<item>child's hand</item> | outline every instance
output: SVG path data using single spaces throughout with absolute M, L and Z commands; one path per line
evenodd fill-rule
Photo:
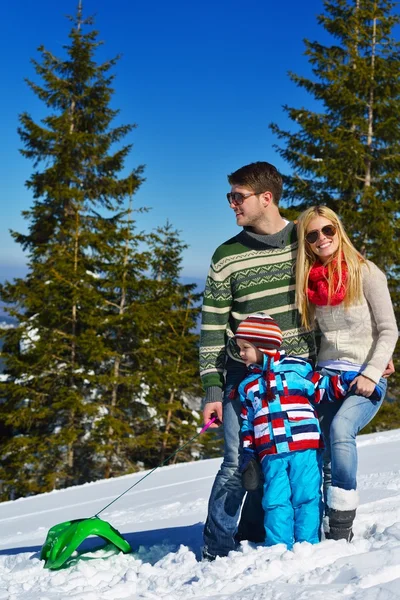
M 255 460 L 255 458 L 252 452 L 248 451 L 243 451 L 240 461 L 239 468 L 240 473 L 242 473 L 246 470 L 249 465 L 250 461 Z
M 242 474 L 242 485 L 246 491 L 254 491 L 259 487 L 260 483 L 260 466 L 257 460 L 253 458 L 250 454 L 245 453 L 242 459 L 240 467 L 240 471 Z

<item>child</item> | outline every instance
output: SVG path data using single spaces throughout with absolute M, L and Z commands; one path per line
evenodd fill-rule
M 294 542 L 307 541 L 314 544 L 320 541 L 322 513 L 322 454 L 323 442 L 318 419 L 310 402 L 319 403 L 324 396 L 329 400 L 342 400 L 358 373 L 348 372 L 341 376 L 327 377 L 313 371 L 309 363 L 301 358 L 286 355 L 280 348 L 282 343 L 282 332 L 273 318 L 261 312 L 251 315 L 241 322 L 236 332 L 235 339 L 240 349 L 240 356 L 250 371 L 238 388 L 242 404 L 242 441 L 243 447 L 240 466 L 244 488 L 253 490 L 257 482 L 257 457 L 260 462 L 264 476 L 263 505 L 265 512 L 265 543 L 268 546 L 283 542 L 290 549 Z M 379 394 L 379 387 L 373 394 Z

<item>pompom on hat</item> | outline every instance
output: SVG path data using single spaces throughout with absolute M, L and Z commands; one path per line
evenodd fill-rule
M 268 355 L 275 354 L 281 346 L 283 338 L 282 332 L 276 321 L 270 316 L 265 313 L 259 312 L 250 315 L 240 323 L 236 332 L 235 338 L 246 340 L 252 344 L 263 353 Z

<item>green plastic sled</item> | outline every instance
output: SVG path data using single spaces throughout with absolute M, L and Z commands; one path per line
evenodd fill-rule
M 86 538 L 91 535 L 96 535 L 113 544 L 124 553 L 131 553 L 131 546 L 121 535 L 118 531 L 107 522 L 97 517 L 87 519 L 79 519 L 58 524 L 52 527 L 49 531 L 45 542 L 41 551 L 40 559 L 45 561 L 44 567 L 53 570 L 59 569 Z

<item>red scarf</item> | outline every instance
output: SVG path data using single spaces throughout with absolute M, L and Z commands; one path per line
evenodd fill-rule
M 310 271 L 308 281 L 308 287 L 307 292 L 308 300 L 313 304 L 320 306 L 324 306 L 328 305 L 333 306 L 340 304 L 344 299 L 347 289 L 347 280 L 348 274 L 346 262 L 342 259 L 342 283 L 338 289 L 338 282 L 339 280 L 336 268 L 333 273 L 333 293 L 329 302 L 328 291 L 329 293 L 328 276 L 328 268 L 318 261 L 315 262 Z M 335 259 L 332 264 L 335 267 L 337 263 L 337 259 Z

